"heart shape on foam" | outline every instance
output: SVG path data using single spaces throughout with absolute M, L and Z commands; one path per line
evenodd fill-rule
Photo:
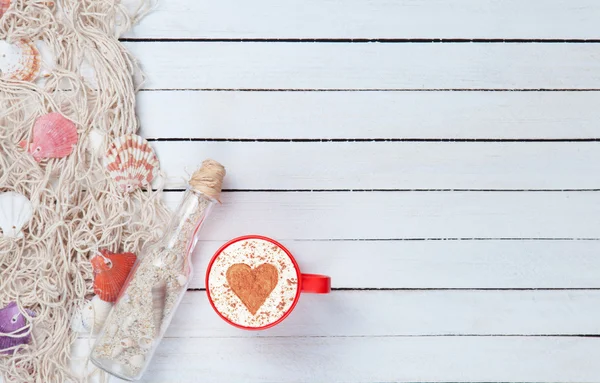
M 270 264 L 263 264 L 253 269 L 249 266 L 241 263 L 230 265 L 226 273 L 226 278 L 232 291 L 236 294 L 249 311 L 254 315 L 264 303 L 276 286 L 278 281 L 278 271 L 276 267 Z

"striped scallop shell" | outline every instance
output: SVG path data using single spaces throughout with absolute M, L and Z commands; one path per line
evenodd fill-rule
M 11 1 L 12 0 L 0 0 L 0 19 L 8 9 L 10 7 Z
M 4 40 L 0 40 L 0 78 L 8 80 L 16 80 L 32 82 L 37 78 L 40 73 L 41 67 L 41 56 L 36 46 L 32 41 L 22 40 L 11 44 Z
M 159 164 L 158 160 L 152 148 L 146 140 L 138 135 L 130 134 L 116 138 L 109 146 L 105 158 L 105 165 L 111 177 L 123 192 L 130 193 L 141 187 L 148 186 L 154 178 L 158 170 Z

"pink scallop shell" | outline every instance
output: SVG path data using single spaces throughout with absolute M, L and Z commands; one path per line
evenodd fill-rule
M 0 0 L 0 19 L 8 9 L 10 7 L 11 1 L 12 0 Z
M 105 165 L 111 177 L 123 192 L 132 192 L 138 188 L 149 185 L 154 178 L 159 166 L 158 159 L 149 143 L 143 138 L 134 134 L 129 134 L 115 139 L 109 146 L 105 158 Z
M 71 154 L 78 140 L 76 125 L 61 114 L 56 112 L 44 115 L 38 118 L 34 124 L 32 141 L 29 145 L 24 141 L 18 144 L 28 152 L 32 154 L 35 160 L 39 162 L 44 159 L 51 158 L 60 158 L 65 157 Z

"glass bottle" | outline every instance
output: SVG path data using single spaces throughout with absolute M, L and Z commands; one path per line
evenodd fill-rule
M 152 357 L 188 287 L 192 274 L 191 256 L 198 239 L 198 231 L 214 205 L 218 200 L 225 171 L 223 167 L 215 161 L 207 160 L 193 176 L 181 202 L 170 222 L 162 238 L 157 242 L 144 247 L 96 341 L 91 353 L 90 359 L 96 366 L 109 373 L 122 379 L 132 381 L 140 379 L 151 362 Z

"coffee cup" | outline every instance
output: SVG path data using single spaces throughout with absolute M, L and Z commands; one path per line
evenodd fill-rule
M 281 323 L 294 309 L 302 292 L 322 294 L 331 292 L 331 277 L 315 274 L 303 274 L 291 252 L 278 242 L 270 238 L 257 235 L 249 235 L 232 239 L 217 250 L 210 262 L 206 274 L 206 289 L 210 304 L 219 316 L 233 326 L 248 330 L 263 330 Z

